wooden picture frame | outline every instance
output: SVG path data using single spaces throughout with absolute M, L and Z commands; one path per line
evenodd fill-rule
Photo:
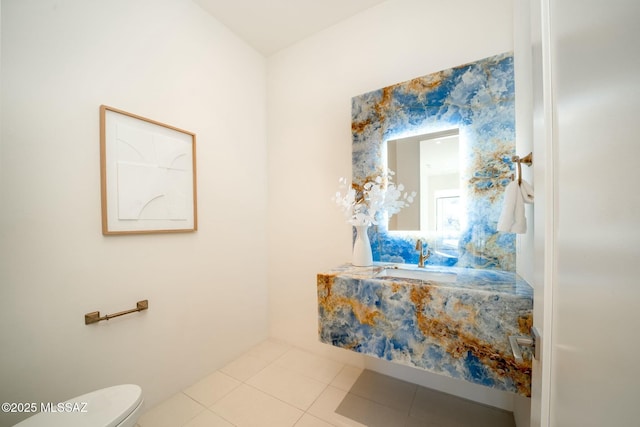
M 101 104 L 100 110 L 101 201 L 102 205 L 102 234 L 107 235 L 184 232 L 197 231 L 196 152 L 196 137 L 193 133 Z

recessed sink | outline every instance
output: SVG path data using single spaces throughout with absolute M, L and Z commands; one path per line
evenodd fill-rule
M 388 277 L 402 279 L 415 279 L 427 281 L 432 281 L 449 283 L 457 281 L 457 275 L 454 273 L 440 272 L 436 272 L 425 270 L 398 268 L 386 268 L 376 274 L 377 278 Z

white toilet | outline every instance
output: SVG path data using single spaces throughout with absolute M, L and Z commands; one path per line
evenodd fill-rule
M 143 402 L 142 395 L 142 390 L 139 386 L 131 384 L 124 384 L 102 389 L 70 399 L 60 404 L 52 403 L 48 411 L 39 413 L 17 424 L 20 427 L 134 427 L 140 415 Z

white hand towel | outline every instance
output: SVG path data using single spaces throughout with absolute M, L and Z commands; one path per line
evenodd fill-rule
M 502 211 L 498 222 L 497 229 L 499 231 L 522 234 L 526 232 L 526 218 L 524 212 L 524 203 L 533 203 L 533 189 L 527 182 L 523 180 L 520 186 L 517 181 L 511 182 L 506 188 Z
M 529 204 L 533 204 L 534 198 L 534 192 L 532 187 L 527 181 L 523 180 L 522 181 L 520 185 L 520 189 L 523 199 L 524 203 Z

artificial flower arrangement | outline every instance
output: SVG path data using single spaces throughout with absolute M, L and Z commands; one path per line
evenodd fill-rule
M 386 170 L 383 174 L 367 181 L 361 186 L 354 184 L 348 185 L 345 178 L 339 178 L 339 190 L 335 195 L 334 200 L 343 212 L 349 223 L 355 226 L 364 226 L 377 225 L 377 216 L 379 212 L 387 212 L 388 218 L 413 202 L 416 192 L 406 193 L 402 184 L 396 185 L 393 181 L 394 171 Z

